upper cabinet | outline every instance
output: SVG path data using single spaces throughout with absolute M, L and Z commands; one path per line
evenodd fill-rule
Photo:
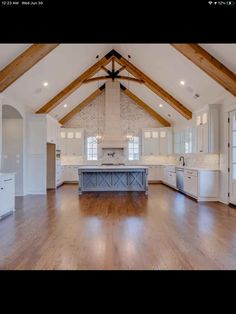
M 175 154 L 180 154 L 185 153 L 183 154 L 190 153 L 196 153 L 197 140 L 196 127 L 188 127 L 184 129 L 177 131 L 174 132 L 174 150 Z
M 142 154 L 143 156 L 158 155 L 167 155 L 172 154 L 172 128 L 153 128 L 149 129 L 142 129 Z
M 197 114 L 196 115 L 195 123 L 197 131 L 197 147 L 196 152 L 199 153 L 219 153 L 219 105 L 209 105 L 207 110 L 204 111 Z
M 174 132 L 174 150 L 175 154 L 179 154 L 184 153 L 184 154 L 191 153 L 219 153 L 219 109 L 220 105 L 208 105 L 208 108 L 194 115 L 192 125 L 179 130 Z
M 84 152 L 84 130 L 80 128 L 61 128 L 60 133 L 61 141 L 61 145 L 62 155 L 67 156 L 83 156 Z
M 46 116 L 47 132 L 47 142 L 49 143 L 56 144 L 56 148 L 59 149 L 60 149 L 61 145 L 60 142 L 60 138 L 59 134 L 60 130 L 60 125 L 57 120 L 56 120 L 52 117 L 49 115 Z

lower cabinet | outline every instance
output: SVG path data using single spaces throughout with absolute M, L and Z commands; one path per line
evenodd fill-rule
M 153 182 L 162 181 L 162 166 L 158 165 L 150 165 L 152 166 L 148 166 L 149 170 L 148 178 L 148 182 Z
M 198 173 L 197 171 L 185 170 L 184 171 L 184 191 L 188 194 L 192 196 L 197 197 L 198 195 Z
M 218 197 L 219 191 L 219 171 L 209 170 L 186 170 L 188 169 L 184 170 L 184 192 L 189 195 L 195 198 L 199 201 L 217 201 L 219 196 Z
M 5 215 L 15 210 L 15 178 L 14 174 L 5 175 L 5 174 L 0 176 L 0 219 Z
M 57 187 L 63 184 L 64 180 L 64 166 L 60 165 L 57 165 L 56 168 L 56 185 Z
M 78 174 L 78 170 L 79 166 L 70 166 L 66 165 L 65 167 L 64 165 L 64 169 L 63 180 L 65 182 L 78 182 L 79 179 Z
M 163 170 L 163 177 L 162 181 L 166 184 L 174 188 L 176 188 L 176 175 L 175 166 L 162 166 Z

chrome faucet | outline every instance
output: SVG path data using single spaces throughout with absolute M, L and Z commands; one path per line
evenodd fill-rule
M 185 166 L 184 156 L 180 156 L 179 160 L 180 162 L 182 158 L 183 160 L 183 166 Z

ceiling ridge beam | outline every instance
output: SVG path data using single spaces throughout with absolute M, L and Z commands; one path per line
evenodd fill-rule
M 152 117 L 159 121 L 162 125 L 166 127 L 170 127 L 171 125 L 168 121 L 159 114 L 142 100 L 134 94 L 131 91 L 121 84 L 120 83 L 120 87 L 122 91 L 138 105 L 143 109 L 149 113 Z
M 175 49 L 182 54 L 217 82 L 228 91 L 236 97 L 236 75 L 219 61 L 204 49 L 197 44 L 171 44 Z
M 5 67 L 0 71 L 0 92 L 2 92 L 12 84 L 26 72 L 42 59 L 49 53 L 56 48 L 59 44 L 34 44 L 24 51 Z
M 116 62 L 120 64 L 122 66 L 126 66 L 127 71 L 136 77 L 142 80 L 143 80 L 144 84 L 157 95 L 165 101 L 173 108 L 188 120 L 192 118 L 192 112 L 166 91 L 149 77 L 130 62 L 115 51 L 113 54 L 115 56 Z
M 95 75 L 101 68 L 101 66 L 105 66 L 111 61 L 112 57 L 113 56 L 109 53 L 108 53 L 101 59 L 91 66 L 67 86 L 62 90 L 48 102 L 39 109 L 36 113 L 47 113 L 51 111 L 53 109 L 60 103 L 76 90 L 88 79 Z
M 78 105 L 74 108 L 59 121 L 59 123 L 63 125 L 70 120 L 83 109 L 88 105 L 97 97 L 102 94 L 104 89 L 105 89 L 105 84 L 104 84 L 99 88 L 97 89 L 85 99 Z

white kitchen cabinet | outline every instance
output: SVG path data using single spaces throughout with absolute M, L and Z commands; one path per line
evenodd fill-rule
M 197 138 L 197 153 L 219 153 L 219 113 L 220 105 L 208 105 L 208 108 L 204 111 L 201 112 L 197 114 L 196 115 L 195 120 L 196 118 Z
M 219 197 L 219 171 L 217 170 L 204 170 L 206 169 L 197 170 L 185 169 L 184 172 L 184 192 L 189 195 L 195 198 L 199 201 L 217 201 Z
M 71 129 L 61 128 L 60 135 L 61 133 L 61 146 L 62 156 L 83 156 L 84 152 L 84 133 L 83 129 L 77 129 L 79 128 Z
M 13 174 L 0 174 L 0 218 L 11 212 L 15 210 L 15 175 Z
M 154 155 L 154 156 L 161 155 L 167 155 L 172 154 L 172 128 L 169 128 L 165 127 L 167 128 L 161 128 L 143 129 L 142 132 L 142 154 L 143 156 L 147 156 Z
M 169 166 L 162 166 L 163 170 L 163 176 L 162 181 L 166 184 L 174 188 L 176 188 L 176 173 L 175 166 L 171 166 L 171 165 Z
M 46 116 L 47 124 L 47 142 L 50 143 L 56 144 L 58 147 L 58 139 L 59 141 L 58 134 L 58 129 L 60 126 L 60 124 L 54 118 L 49 115 Z
M 78 177 L 78 166 L 70 165 L 65 165 L 64 168 L 64 176 L 63 181 L 66 182 L 78 182 L 79 178 Z
M 159 153 L 159 131 L 156 129 L 143 129 L 142 136 L 142 152 L 143 156 L 156 155 L 160 154 Z
M 63 184 L 64 180 L 64 166 L 63 166 L 59 164 L 57 164 L 56 167 L 56 186 L 58 187 Z
M 196 132 L 196 127 L 188 127 L 181 130 L 175 131 L 174 136 L 174 150 L 175 154 L 182 154 L 195 153 L 196 151 L 196 137 L 197 139 Z
M 173 151 L 172 130 L 172 128 L 167 127 L 165 128 L 160 128 L 159 131 L 159 154 L 162 155 L 171 155 Z
M 150 165 L 152 166 L 148 166 L 149 170 L 148 178 L 148 182 L 154 182 L 161 181 L 162 179 L 162 166 L 158 165 Z
M 185 192 L 190 195 L 196 197 L 198 196 L 198 173 L 197 171 L 185 170 L 184 171 L 184 192 Z

